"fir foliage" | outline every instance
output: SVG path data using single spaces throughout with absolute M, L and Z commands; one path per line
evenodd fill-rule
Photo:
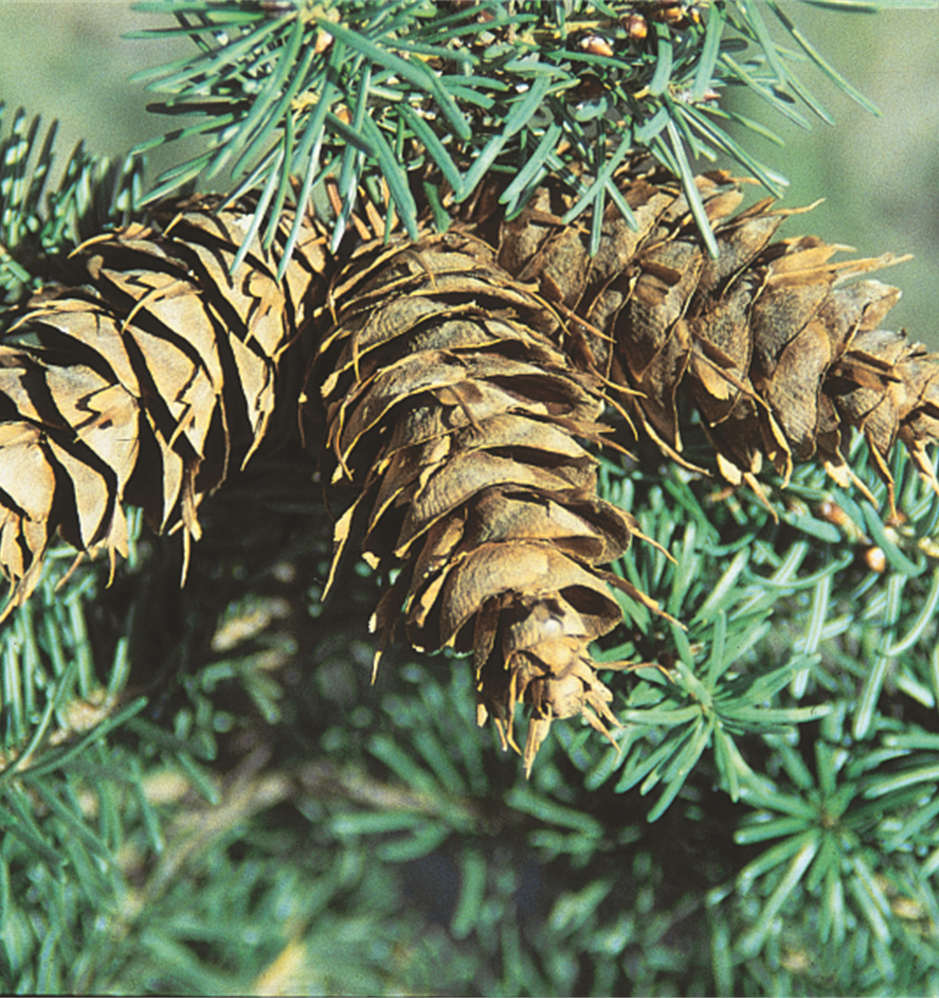
M 52 122 L 43 133 L 41 118 L 18 108 L 7 129 L 3 115 L 5 106 L 0 101 L 0 295 L 0 304 L 7 309 L 54 275 L 63 277 L 62 261 L 79 243 L 116 224 L 126 224 L 139 208 L 142 192 L 142 161 L 131 153 L 121 162 L 110 163 L 106 158 L 92 156 L 80 142 L 60 169 L 57 183 L 53 186 L 57 122 Z M 0 323 L 7 317 L 0 312 Z
M 2 771 L 0 782 L 0 988 L 7 993 L 939 994 L 939 632 L 939 501 L 899 451 L 891 469 L 902 520 L 887 519 L 888 493 L 857 447 L 850 461 L 876 502 L 834 487 L 820 468 L 799 467 L 785 490 L 769 490 L 776 515 L 745 490 L 727 496 L 640 446 L 637 463 L 601 454 L 601 496 L 634 513 L 644 534 L 662 545 L 634 544 L 614 569 L 660 602 L 684 629 L 624 597 L 625 624 L 598 645 L 597 661 L 633 660 L 638 668 L 615 679 L 615 747 L 578 722 L 555 723 L 529 782 L 490 732 L 476 730 L 466 663 L 392 650 L 370 686 L 371 645 L 363 626 L 380 583 L 364 566 L 344 568 L 334 600 L 319 601 L 330 560 L 329 517 L 298 448 L 260 455 L 205 507 L 204 532 L 181 592 L 179 542 L 151 536 L 131 514 L 129 556 L 109 588 L 107 567 L 53 550 L 36 593 L 0 629 Z M 151 199 L 211 168 L 242 174 L 276 218 L 295 176 L 305 197 L 329 166 L 339 181 L 338 233 L 363 195 L 408 223 L 409 169 L 429 157 L 458 199 L 476 171 L 538 163 L 515 193 L 518 208 L 540 171 L 598 178 L 615 156 L 615 142 L 568 98 L 585 66 L 609 83 L 624 68 L 568 42 L 564 31 L 593 30 L 613 17 L 606 5 L 491 5 L 496 23 L 474 20 L 476 7 L 362 3 L 320 7 L 221 2 L 140 4 L 176 16 L 200 44 L 200 61 L 155 75 L 180 105 L 203 102 L 197 131 L 218 143 L 151 191 Z M 680 88 L 743 83 L 792 115 L 796 99 L 818 110 L 792 72 L 791 52 L 767 41 L 761 13 L 772 12 L 801 46 L 791 4 L 709 3 L 705 16 L 629 55 L 651 97 L 624 96 L 624 134 L 639 135 L 683 177 L 703 138 L 688 123 L 721 118 L 715 105 L 674 100 Z M 78 150 L 51 190 L 52 136 L 21 112 L 2 139 L 0 270 L 7 327 L 27 292 L 68 271 L 64 258 L 81 240 L 141 213 L 138 165 L 111 166 Z M 432 70 L 442 38 L 457 34 L 473 74 L 441 83 Z M 455 106 L 435 141 L 420 111 L 444 85 Z M 546 149 L 540 101 L 550 106 L 565 152 Z M 332 86 L 336 94 L 281 118 L 298 94 Z M 466 104 L 487 110 L 459 146 Z M 689 427 L 688 454 L 706 445 L 702 430 Z M 877 4 L 816 3 L 861 11 Z M 505 48 L 514 30 L 523 56 Z M 603 188 L 580 206 L 603 205 Z M 224 160 L 226 142 L 245 162 Z
M 467 200 L 487 173 L 500 172 L 515 177 L 502 196 L 510 216 L 522 209 L 531 193 L 548 175 L 562 176 L 580 195 L 565 220 L 572 221 L 589 207 L 596 239 L 607 198 L 630 213 L 611 178 L 631 149 L 647 147 L 680 178 L 711 251 L 717 252 L 694 181 L 693 157 L 730 156 L 778 196 L 787 180 L 757 160 L 727 129 L 731 124 L 779 142 L 764 122 L 744 118 L 727 106 L 725 90 L 743 86 L 761 97 L 776 115 L 807 128 L 809 115 L 832 121 L 797 73 L 809 61 L 868 111 L 877 111 L 811 44 L 782 4 L 740 1 L 699 4 L 515 3 L 490 0 L 481 3 L 373 2 L 313 4 L 300 0 L 243 3 L 238 0 L 153 0 L 135 5 L 138 10 L 176 17 L 179 26 L 144 30 L 141 34 L 189 33 L 199 47 L 199 55 L 138 74 L 150 89 L 169 96 L 150 109 L 197 120 L 139 148 L 194 135 L 206 138 L 206 150 L 162 174 L 148 197 L 155 200 L 196 179 L 201 187 L 227 173 L 239 189 L 262 190 L 257 222 L 269 247 L 294 178 L 301 182 L 301 204 L 326 175 L 337 177 L 339 204 L 334 224 L 334 245 L 338 245 L 353 211 L 367 201 L 382 215 L 394 210 L 412 238 L 416 238 L 418 210 L 411 177 L 422 163 L 433 164 L 442 187 L 425 190 L 445 228 L 447 204 Z M 784 27 L 784 41 L 773 38 L 763 10 Z M 878 3 L 839 3 L 840 9 L 876 10 Z M 928 0 L 903 1 L 903 7 L 928 8 Z

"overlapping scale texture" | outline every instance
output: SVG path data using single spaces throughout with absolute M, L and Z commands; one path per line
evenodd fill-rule
M 361 531 L 365 556 L 375 568 L 401 570 L 372 619 L 384 642 L 400 619 L 410 643 L 423 650 L 451 647 L 472 654 L 480 724 L 492 716 L 505 744 L 515 745 L 511 720 L 517 703 L 531 703 L 532 715 L 523 752 L 527 770 L 554 719 L 579 714 L 602 733 L 617 720 L 608 707 L 611 694 L 598 677 L 587 646 L 622 619 L 611 585 L 654 607 L 653 602 L 601 567 L 620 556 L 638 529 L 631 515 L 596 497 L 596 462 L 582 443 L 601 440 L 603 402 L 597 377 L 574 368 L 565 349 L 565 329 L 556 312 L 494 263 L 495 249 L 471 237 L 459 234 L 428 237 L 420 243 L 366 248 L 339 274 L 329 295 L 337 308 L 335 324 L 322 340 L 308 373 L 306 410 L 312 419 L 325 409 L 327 462 L 334 483 L 359 485 L 357 497 L 336 524 L 337 562 L 350 535 Z
M 113 555 L 127 549 L 123 503 L 140 505 L 156 530 L 180 528 L 187 543 L 199 535 L 197 504 L 252 454 L 269 431 L 275 408 L 294 419 L 297 400 L 312 443 L 323 444 L 322 476 L 333 501 L 348 493 L 351 503 L 337 522 L 334 568 L 354 536 L 372 566 L 396 573 L 373 618 L 383 646 L 399 623 L 414 648 L 449 648 L 472 655 L 480 723 L 491 716 L 506 746 L 515 744 L 512 715 L 523 702 L 532 714 L 523 753 L 528 771 L 553 719 L 579 715 L 604 734 L 617 721 L 587 646 L 620 622 L 619 592 L 658 610 L 653 600 L 606 570 L 640 532 L 632 515 L 597 498 L 595 460 L 586 447 L 611 444 L 599 419 L 607 402 L 629 407 L 666 454 L 684 463 L 679 410 L 685 398 L 698 408 L 724 478 L 762 492 L 758 474 L 767 461 L 786 479 L 795 461 L 819 459 L 843 486 L 853 478 L 843 455 L 850 428 L 862 433 L 893 498 L 888 456 L 899 438 L 933 488 L 939 488 L 926 448 L 939 437 L 939 363 L 920 346 L 879 326 L 900 292 L 865 275 L 898 261 L 892 256 L 835 262 L 837 248 L 809 235 L 776 239 L 784 218 L 801 213 L 762 201 L 741 212 L 741 185 L 717 171 L 696 180 L 721 253 L 708 257 L 681 185 L 659 167 L 635 160 L 617 179 L 635 225 L 611 203 L 604 214 L 598 252 L 591 256 L 590 222 L 563 223 L 573 197 L 555 183 L 540 188 L 518 218 L 503 220 L 496 185 L 486 186 L 447 233 L 361 246 L 342 260 L 328 256 L 318 224 L 306 223 L 282 282 L 276 279 L 279 249 L 268 255 L 255 246 L 231 273 L 251 212 L 205 199 L 166 205 L 153 228 L 134 227 L 90 241 L 80 251 L 88 281 L 78 289 L 46 292 L 0 348 L 0 567 L 13 588 L 4 616 L 35 588 L 46 548 L 57 531 L 82 552 L 101 545 Z M 284 246 L 293 219 L 285 217 L 275 247 Z
M 675 178 L 654 166 L 632 165 L 620 184 L 637 224 L 631 229 L 614 204 L 606 209 L 598 254 L 590 257 L 588 223 L 575 227 L 561 222 L 573 199 L 558 187 L 542 187 L 522 214 L 490 237 L 499 246 L 498 262 L 521 280 L 535 281 L 545 297 L 562 308 L 580 337 L 579 350 L 602 376 L 634 392 L 629 398 L 645 428 L 667 454 L 682 462 L 678 404 L 683 396 L 695 401 L 715 448 L 719 470 L 733 486 L 745 481 L 761 493 L 757 476 L 765 458 L 787 479 L 794 461 L 818 458 L 843 486 L 853 477 L 843 457 L 844 430 L 853 426 L 865 435 L 876 466 L 894 495 L 887 457 L 897 437 L 904 441 L 922 474 L 936 487 L 935 472 L 924 451 L 939 435 L 939 364 L 904 334 L 879 330 L 879 324 L 900 295 L 897 289 L 860 276 L 899 261 L 892 255 L 836 263 L 832 258 L 841 249 L 811 236 L 772 241 L 783 219 L 801 211 L 777 209 L 767 199 L 733 216 L 742 199 L 741 187 L 726 174 L 716 172 L 698 177 L 696 182 L 721 254 L 712 260 L 703 248 L 688 202 Z
M 254 248 L 233 274 L 229 271 L 250 224 L 251 214 L 239 207 L 216 211 L 218 204 L 206 199 L 162 206 L 159 228 L 136 226 L 89 241 L 79 252 L 89 280 L 81 288 L 44 292 L 0 348 L 0 567 L 12 586 L 4 615 L 27 598 L 37 582 L 48 543 L 58 530 L 81 552 L 103 545 L 112 556 L 126 553 L 127 530 L 123 502 L 140 505 L 156 530 L 181 528 L 186 542 L 200 535 L 196 510 L 201 499 L 248 459 L 268 430 L 275 404 L 281 354 L 296 339 L 326 264 L 321 240 L 314 226 L 308 227 L 283 281 L 276 281 L 277 259 Z

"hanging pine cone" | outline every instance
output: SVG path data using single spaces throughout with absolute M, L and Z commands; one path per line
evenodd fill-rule
M 886 459 L 898 436 L 906 444 L 918 469 L 934 488 L 939 487 L 925 448 L 939 437 L 939 364 L 905 336 L 876 328 L 900 292 L 873 279 L 847 283 L 847 279 L 900 262 L 894 255 L 832 263 L 839 248 L 811 236 L 770 242 L 785 217 L 807 209 L 782 210 L 766 199 L 733 217 L 743 195 L 738 184 L 719 171 L 696 178 L 717 241 L 720 257 L 712 260 L 704 250 L 686 200 L 676 180 L 659 167 L 637 174 L 634 166 L 621 188 L 638 224 L 632 230 L 614 205 L 607 207 L 598 254 L 589 256 L 589 232 L 560 222 L 573 200 L 557 186 L 541 188 L 521 215 L 489 237 L 498 245 L 498 262 L 521 281 L 536 281 L 543 296 L 561 307 L 591 368 L 614 384 L 630 389 L 629 405 L 666 454 L 683 463 L 677 401 L 684 396 L 695 402 L 714 446 L 720 472 L 734 487 L 745 481 L 762 496 L 758 478 L 764 456 L 787 481 L 794 462 L 818 457 L 838 483 L 846 487 L 853 477 L 843 455 L 844 428 L 857 427 L 863 434 L 893 502 L 893 482 Z
M 365 557 L 375 569 L 403 569 L 375 612 L 373 623 L 385 642 L 400 617 L 410 643 L 423 651 L 449 647 L 472 653 L 480 724 L 491 714 L 505 746 L 515 744 L 511 724 L 517 702 L 533 705 L 523 757 L 528 771 L 553 719 L 580 714 L 599 732 L 618 722 L 608 706 L 613 694 L 599 680 L 587 646 L 619 623 L 620 615 L 610 584 L 654 608 L 654 602 L 601 567 L 621 555 L 638 529 L 634 517 L 596 497 L 596 463 L 578 440 L 601 443 L 603 402 L 598 379 L 571 364 L 559 315 L 494 264 L 494 250 L 469 235 L 430 236 L 419 243 L 363 249 L 337 277 L 329 294 L 337 309 L 335 325 L 324 336 L 309 371 L 306 410 L 315 419 L 322 398 L 332 482 L 360 485 L 359 496 L 337 523 L 334 568 L 356 523 L 362 523 Z
M 297 337 L 307 313 L 307 300 L 325 266 L 321 240 L 311 225 L 279 285 L 275 278 L 278 260 L 254 247 L 234 274 L 228 273 L 252 217 L 242 209 L 223 209 L 209 201 L 164 205 L 159 213 L 164 231 L 136 226 L 88 241 L 80 250 L 89 283 L 81 288 L 47 292 L 31 303 L 30 311 L 0 349 L 0 564 L 11 585 L 11 597 L 0 619 L 25 600 L 37 583 L 47 545 L 57 530 L 81 552 L 98 545 L 126 556 L 125 502 L 141 506 L 154 529 L 182 528 L 187 559 L 190 538 L 198 538 L 197 504 L 226 478 L 230 467 L 244 465 L 265 434 L 275 407 L 279 357 Z M 285 239 L 290 218 L 281 223 Z

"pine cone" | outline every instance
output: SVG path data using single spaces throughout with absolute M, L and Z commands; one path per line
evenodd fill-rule
M 82 553 L 97 545 L 126 556 L 127 534 L 122 502 L 141 506 L 154 529 L 182 527 L 187 559 L 190 539 L 200 536 L 196 510 L 201 498 L 223 482 L 231 465 L 244 465 L 264 437 L 274 409 L 279 356 L 295 340 L 308 312 L 308 298 L 325 266 L 322 240 L 310 226 L 281 283 L 276 282 L 277 259 L 254 248 L 234 274 L 228 272 L 252 218 L 244 209 L 223 209 L 207 200 L 163 206 L 163 233 L 139 225 L 88 241 L 80 251 L 90 282 L 84 287 L 41 294 L 0 350 L 0 565 L 11 584 L 11 597 L 0 619 L 25 601 L 37 583 L 47 545 L 57 530 Z M 283 240 L 291 225 L 289 217 L 280 226 Z
M 835 263 L 830 258 L 840 249 L 811 236 L 770 242 L 785 217 L 807 209 L 781 210 L 768 199 L 732 217 L 743 196 L 739 184 L 720 171 L 696 178 L 721 254 L 716 260 L 707 255 L 679 183 L 660 168 L 631 166 L 620 186 L 638 225 L 631 230 L 614 204 L 606 209 L 599 252 L 591 259 L 587 230 L 560 222 L 573 200 L 558 185 L 539 189 L 522 215 L 489 236 L 498 247 L 498 262 L 521 281 L 537 281 L 541 294 L 560 308 L 579 337 L 578 350 L 604 379 L 629 390 L 629 403 L 665 453 L 683 463 L 677 401 L 684 396 L 695 402 L 716 451 L 719 470 L 733 486 L 745 481 L 762 496 L 758 475 L 764 456 L 786 480 L 795 460 L 820 459 L 838 483 L 845 487 L 853 477 L 842 454 L 844 426 L 861 430 L 893 502 L 893 482 L 886 459 L 897 437 L 904 441 L 924 478 L 939 488 L 924 449 L 939 436 L 939 367 L 923 347 L 877 327 L 901 293 L 873 279 L 847 283 L 846 279 L 900 262 L 894 255 Z M 485 198 L 479 216 L 489 216 L 492 200 Z
M 609 737 L 605 723 L 618 724 L 608 705 L 613 696 L 598 678 L 587 647 L 622 619 L 610 585 L 657 609 L 655 602 L 600 567 L 621 555 L 638 529 L 634 517 L 596 497 L 596 463 L 577 439 L 601 443 L 603 401 L 599 379 L 573 367 L 566 351 L 565 329 L 556 312 L 494 264 L 494 249 L 464 234 L 430 236 L 418 243 L 365 249 L 338 275 L 330 294 L 338 309 L 335 325 L 324 337 L 309 370 L 306 410 L 315 419 L 318 394 L 324 403 L 333 483 L 359 484 L 361 493 L 337 523 L 335 566 L 356 522 L 363 526 L 365 558 L 377 569 L 402 568 L 371 621 L 386 641 L 401 613 L 409 641 L 418 649 L 472 651 L 480 725 L 491 715 L 505 745 L 515 746 L 511 721 L 517 702 L 533 705 L 523 759 L 528 772 L 553 719 L 579 714 Z

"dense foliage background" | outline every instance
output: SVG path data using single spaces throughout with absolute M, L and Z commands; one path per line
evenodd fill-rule
M 802 468 L 786 493 L 773 492 L 779 519 L 746 492 L 715 500 L 713 485 L 670 467 L 643 445 L 638 469 L 605 459 L 602 495 L 636 512 L 644 531 L 675 556 L 640 543 L 615 567 L 690 626 L 686 632 L 633 606 L 601 654 L 662 664 L 614 677 L 617 711 L 629 725 L 617 751 L 578 722 L 556 724 L 529 783 L 489 730 L 476 728 L 465 664 L 394 650 L 370 687 L 371 642 L 364 625 L 378 595 L 378 583 L 362 565 L 349 564 L 331 602 L 318 601 L 329 558 L 331 516 L 299 448 L 262 456 L 203 508 L 204 534 L 181 592 L 178 542 L 142 531 L 110 589 L 105 566 L 82 564 L 59 592 L 73 552 L 51 558 L 39 593 L 5 624 L 2 665 L 4 768 L 0 776 L 0 990 L 20 993 L 939 994 L 939 652 L 935 617 L 939 599 L 939 503 L 901 455 L 894 462 L 903 523 L 885 523 L 886 497 L 857 447 L 851 458 L 877 503 L 834 489 L 820 469 Z M 829 199 L 797 227 L 872 253 L 913 250 L 918 260 L 891 274 L 908 296 L 891 317 L 938 346 L 935 327 L 939 33 L 935 11 L 849 17 L 799 4 L 800 21 L 822 50 L 886 112 L 873 120 L 831 94 L 839 127 L 786 135 L 789 146 L 760 153 L 793 180 L 792 203 Z M 121 3 L 42 2 L 0 4 L 0 97 L 62 120 L 62 150 L 82 136 L 94 151 L 117 155 L 163 125 L 142 111 L 147 98 L 124 81 L 128 72 L 173 57 L 154 43 L 116 39 L 142 22 Z

